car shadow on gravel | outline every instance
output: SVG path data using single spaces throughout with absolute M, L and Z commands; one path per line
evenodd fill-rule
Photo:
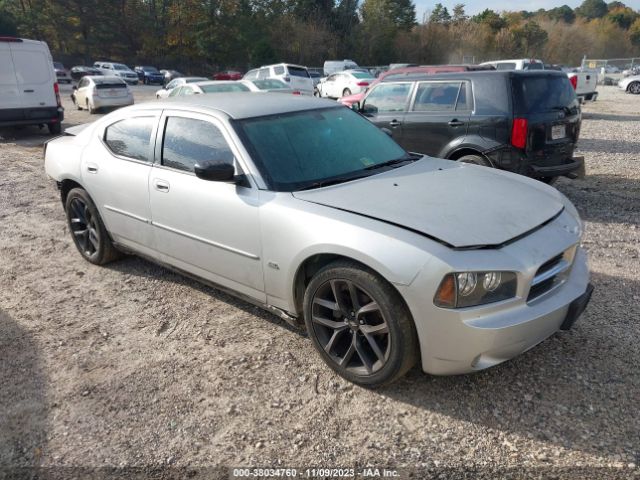
M 31 334 L 22 327 L 5 312 L 0 309 L 0 478 L 12 469 L 37 466 L 46 450 L 48 426 L 47 380 L 37 344 L 33 339 Z
M 578 144 L 578 150 L 580 154 L 596 153 L 633 155 L 640 151 L 640 142 L 634 141 L 628 141 L 617 139 L 585 138 L 581 138 Z M 631 171 L 633 171 L 633 162 L 629 166 Z M 636 122 L 640 122 L 640 116 L 636 118 Z
M 13 143 L 27 147 L 38 147 L 43 145 L 47 141 L 55 137 L 49 133 L 47 126 L 40 128 L 37 126 L 22 126 L 20 127 L 10 127 L 0 128 L 0 146 L 5 143 Z
M 529 440 L 548 442 L 560 448 L 584 451 L 598 456 L 619 455 L 637 464 L 640 456 L 640 420 L 637 414 L 640 395 L 640 350 L 637 346 L 640 342 L 640 304 L 637 300 L 640 290 L 640 282 L 594 273 L 592 280 L 596 288 L 589 307 L 571 331 L 558 333 L 519 357 L 492 368 L 474 374 L 445 377 L 427 376 L 416 367 L 403 381 L 379 391 L 383 395 L 416 407 L 468 422 L 470 431 L 478 429 L 514 434 Z
M 233 306 L 245 312 L 302 336 L 307 337 L 304 328 L 295 328 L 276 315 L 266 310 L 225 292 L 218 288 L 172 270 L 166 267 L 156 264 L 149 260 L 134 255 L 130 255 L 117 261 L 104 266 L 109 269 L 126 274 L 157 280 L 168 281 L 197 290 L 215 299 Z
M 640 225 L 640 180 L 612 175 L 588 175 L 585 179 L 561 181 L 556 185 L 559 190 L 567 196 L 579 211 L 581 218 L 585 221 L 603 223 L 620 223 L 636 225 Z M 605 195 L 606 201 L 602 202 Z

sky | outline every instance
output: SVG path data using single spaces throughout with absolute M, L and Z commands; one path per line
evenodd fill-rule
M 524 10 L 531 11 L 535 11 L 541 8 L 548 9 L 554 8 L 566 4 L 573 8 L 579 6 L 583 0 L 513 0 L 509 1 L 503 0 L 415 0 L 417 16 L 420 22 L 425 12 L 432 10 L 434 5 L 439 2 L 441 3 L 451 12 L 455 4 L 460 3 L 465 4 L 465 9 L 467 14 L 472 15 L 476 14 L 487 8 L 492 9 L 498 12 L 503 10 L 516 11 Z M 640 9 L 640 0 L 620 0 L 625 4 L 637 10 Z M 608 4 L 611 0 L 605 0 Z

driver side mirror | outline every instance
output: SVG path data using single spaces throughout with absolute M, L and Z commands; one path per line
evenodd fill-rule
M 72 88 L 73 90 L 77 90 L 78 88 L 78 86 L 77 85 L 73 85 Z
M 234 182 L 235 178 L 235 169 L 233 163 L 219 162 L 208 162 L 204 163 L 197 163 L 194 167 L 194 173 L 198 178 L 209 181 L 226 182 Z
M 360 113 L 360 106 L 359 102 L 354 102 L 356 103 L 351 104 L 350 109 L 357 113 Z

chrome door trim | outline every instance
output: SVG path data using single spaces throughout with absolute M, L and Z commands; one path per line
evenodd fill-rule
M 174 228 L 157 223 L 152 221 L 151 224 L 156 227 L 187 238 L 198 241 L 205 244 L 218 248 L 243 256 L 254 260 L 258 260 L 261 258 L 254 254 L 241 250 L 222 244 L 194 235 L 185 232 Z
M 103 205 L 105 209 L 115 213 L 117 213 L 122 215 L 139 221 L 147 224 L 151 224 L 151 221 L 149 220 L 126 211 L 107 205 Z

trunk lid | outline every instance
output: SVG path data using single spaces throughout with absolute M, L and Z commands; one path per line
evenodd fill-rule
M 564 207 L 559 193 L 554 189 L 534 180 L 513 174 L 478 166 L 425 157 L 421 160 L 400 168 L 347 183 L 306 191 L 293 192 L 293 196 L 302 200 L 340 209 L 404 227 L 439 240 L 457 248 L 498 246 L 537 228 L 560 213 Z

